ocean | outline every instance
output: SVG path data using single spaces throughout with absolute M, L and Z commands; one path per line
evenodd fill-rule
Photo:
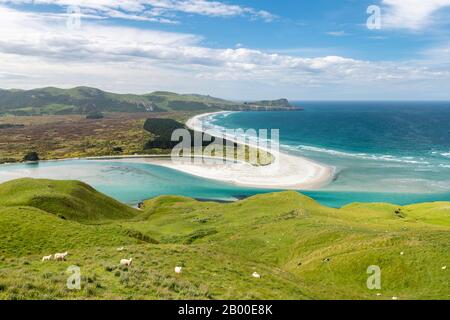
M 294 102 L 304 111 L 292 112 L 242 112 L 219 114 L 206 119 L 209 126 L 217 128 L 266 129 L 280 129 L 281 150 L 291 154 L 299 155 L 336 168 L 335 180 L 318 191 L 299 191 L 328 206 L 339 207 L 354 202 L 388 202 L 401 205 L 420 202 L 439 201 L 450 201 L 450 103 L 446 102 Z M 200 178 L 151 164 L 116 162 L 112 160 L 98 161 L 69 160 L 54 162 L 42 162 L 38 164 L 14 164 L 0 165 L 0 182 L 22 177 L 61 179 L 77 179 L 90 184 L 96 189 L 125 203 L 134 205 L 143 200 L 165 194 L 188 196 L 199 199 L 234 200 L 256 194 L 280 190 L 246 188 Z
M 336 175 L 333 182 L 320 190 L 327 193 L 326 197 L 341 198 L 340 194 L 344 192 L 350 201 L 395 201 L 403 203 L 438 200 L 450 200 L 450 102 L 294 102 L 304 111 L 292 112 L 246 112 L 221 114 L 207 120 L 210 126 L 229 128 L 251 129 L 279 129 L 281 149 L 290 154 L 303 156 L 336 168 Z
M 269 192 L 273 190 L 241 188 L 225 183 L 200 178 L 171 169 L 151 164 L 108 160 L 93 161 L 89 160 L 65 160 L 63 161 L 42 161 L 38 163 L 21 163 L 0 165 L 0 183 L 19 178 L 28 177 L 46 179 L 80 180 L 90 185 L 99 191 L 108 195 L 124 203 L 135 205 L 144 200 L 163 195 L 180 195 L 205 200 L 210 199 L 224 201 L 233 201 L 256 194 Z

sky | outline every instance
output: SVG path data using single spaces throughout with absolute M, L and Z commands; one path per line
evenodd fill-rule
M 450 100 L 450 0 L 215 0 L 0 0 L 0 88 L 14 88 L 27 89 L 51 86 L 66 88 L 84 85 L 120 93 L 147 93 L 158 90 L 205 94 L 236 100 L 287 98 L 293 100 Z

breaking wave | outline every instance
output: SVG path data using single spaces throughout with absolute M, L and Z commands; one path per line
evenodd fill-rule
M 287 145 L 283 145 L 283 147 L 286 147 L 292 150 L 294 149 L 299 150 L 309 151 L 328 154 L 333 155 L 340 157 L 348 157 L 361 159 L 366 160 L 384 161 L 391 162 L 403 163 L 412 164 L 420 164 L 427 165 L 431 163 L 421 158 L 418 159 L 413 157 L 398 157 L 391 155 L 380 155 L 364 153 L 353 153 L 324 148 L 303 145 L 299 145 L 294 147 Z

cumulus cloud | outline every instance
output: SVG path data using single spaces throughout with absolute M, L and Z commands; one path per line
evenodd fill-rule
M 223 17 L 246 16 L 255 19 L 261 19 L 267 22 L 274 20 L 276 16 L 264 10 L 258 10 L 250 7 L 228 4 L 219 1 L 197 0 L 98 0 L 0 0 L 0 3 L 9 4 L 22 4 L 47 5 L 49 4 L 63 7 L 74 6 L 80 7 L 83 11 L 91 13 L 92 16 L 102 17 L 117 18 L 133 20 L 152 21 L 164 23 L 175 23 L 178 22 L 166 16 L 170 17 L 175 13 L 179 12 L 184 13 L 216 17 Z
M 271 88 L 275 97 L 281 94 L 282 87 L 294 91 L 299 87 L 306 88 L 323 87 L 336 88 L 345 84 L 370 87 L 377 83 L 384 84 L 404 81 L 449 79 L 449 70 L 431 66 L 404 63 L 364 61 L 340 56 L 325 56 L 310 58 L 280 53 L 271 53 L 243 47 L 231 48 L 211 48 L 204 46 L 202 37 L 193 34 L 157 31 L 91 22 L 83 23 L 80 30 L 71 30 L 66 27 L 66 17 L 33 12 L 24 12 L 0 6 L 0 87 L 34 87 L 51 85 L 60 86 L 90 85 L 116 91 L 144 92 L 154 89 L 204 92 L 219 95 L 248 98 L 248 94 L 261 95 L 265 88 Z
M 408 29 L 417 30 L 422 29 L 433 23 L 435 15 L 439 10 L 450 7 L 450 0 L 383 0 L 382 3 L 384 5 L 386 13 L 382 17 L 383 25 L 387 27 L 394 28 Z

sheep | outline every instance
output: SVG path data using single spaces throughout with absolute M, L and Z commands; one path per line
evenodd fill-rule
M 124 247 L 121 247 L 117 248 L 117 251 L 123 251 L 124 249 Z
M 393 295 L 392 300 L 398 300 L 398 297 L 394 296 Z
M 133 259 L 131 258 L 129 259 L 121 259 L 120 261 L 120 265 L 123 266 L 130 266 L 132 265 L 132 261 Z
M 444 266 L 440 269 L 445 270 L 447 269 L 447 266 Z
M 49 256 L 44 256 L 42 259 L 42 261 L 48 261 L 52 260 L 53 255 L 47 255 Z
M 182 271 L 182 267 L 176 266 L 174 270 L 175 270 L 175 273 L 180 274 Z
M 65 253 L 55 253 L 54 256 L 54 260 L 59 261 L 65 261 L 68 254 L 68 252 L 63 252 Z
M 252 275 L 252 277 L 260 279 L 258 278 L 261 278 L 261 275 L 256 272 L 255 271 Z
M 401 253 L 399 254 L 403 256 L 404 254 L 404 252 L 399 252 Z

